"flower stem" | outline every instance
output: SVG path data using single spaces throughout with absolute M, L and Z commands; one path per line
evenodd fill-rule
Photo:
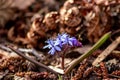
M 61 56 L 62 59 L 61 64 L 62 69 L 64 70 L 64 66 L 65 64 L 64 63 L 65 53 L 68 51 L 69 47 L 70 46 L 66 45 Z
M 61 66 L 64 71 L 64 52 L 62 55 L 62 61 Z

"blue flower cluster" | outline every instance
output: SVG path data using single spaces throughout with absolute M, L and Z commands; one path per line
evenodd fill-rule
M 56 52 L 57 52 L 61 51 L 64 46 L 67 45 L 71 47 L 79 46 L 78 47 L 80 46 L 81 48 L 82 44 L 82 43 L 78 41 L 75 37 L 69 37 L 71 36 L 65 33 L 64 34 L 60 34 L 62 35 L 58 34 L 57 38 L 53 40 L 51 39 L 47 40 L 46 43 L 49 44 L 43 47 L 45 50 L 45 48 L 49 48 L 51 50 L 47 53 L 53 54 L 52 55 Z

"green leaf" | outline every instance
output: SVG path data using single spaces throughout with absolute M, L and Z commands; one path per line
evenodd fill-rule
M 96 50 L 109 38 L 111 34 L 111 32 L 109 32 L 107 33 L 101 37 L 97 43 L 93 45 L 93 46 L 90 50 L 79 57 L 73 61 L 73 63 L 65 70 L 65 74 L 69 73 L 73 68 L 83 60 L 89 56 Z

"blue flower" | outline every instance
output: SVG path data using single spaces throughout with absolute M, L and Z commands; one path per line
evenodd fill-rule
M 67 34 L 65 33 L 61 35 L 61 39 L 63 43 L 61 44 L 65 45 L 68 44 L 72 45 L 71 41 L 70 43 L 69 40 L 70 36 Z
M 61 35 L 59 33 L 58 36 L 56 39 L 55 44 L 60 46 L 61 47 L 63 45 L 78 46 L 82 46 L 82 42 L 81 44 L 75 37 L 70 37 L 70 35 L 69 35 L 65 33 Z
M 61 37 L 61 39 L 63 43 L 61 44 L 66 45 L 68 45 L 73 46 L 73 42 L 72 39 L 74 38 L 70 38 L 70 36 L 69 35 L 65 33 L 65 35 L 64 33 Z
M 75 37 L 71 37 L 70 40 L 71 41 L 73 46 L 81 47 L 82 45 L 82 43 L 78 41 Z
M 44 46 L 43 49 L 48 48 L 49 48 L 49 49 L 53 47 L 54 43 L 53 40 L 49 39 L 50 40 L 44 41 L 49 45 Z
M 60 45 L 58 46 L 63 47 L 63 45 L 70 44 L 72 45 L 73 44 L 69 41 L 68 41 L 70 37 L 68 34 L 65 33 L 60 35 L 59 33 L 55 41 L 55 45 Z
M 66 33 L 64 33 L 61 35 L 61 38 L 64 42 L 65 37 L 66 38 L 70 36 Z
M 47 45 L 42 48 L 46 49 L 44 48 L 48 48 L 51 50 L 47 53 L 54 54 L 56 52 L 60 51 L 62 50 L 60 49 L 65 47 L 62 45 L 66 45 L 71 47 L 72 45 L 72 47 L 76 46 L 80 46 L 81 48 L 82 44 L 83 43 L 81 43 L 74 37 L 70 37 L 70 35 L 69 35 L 65 33 L 60 35 L 59 33 L 56 39 L 52 40 L 50 39 L 45 42 L 49 45 Z
M 62 47 L 63 40 L 62 42 L 61 35 L 59 33 L 55 41 L 55 45 L 60 45 L 58 46 Z
M 49 53 L 53 55 L 55 52 L 60 51 L 61 51 L 61 48 L 57 45 L 54 44 L 56 43 L 52 40 L 50 39 L 45 42 L 49 44 L 45 46 L 44 45 L 43 49 L 48 48 L 51 50 L 47 53 Z
M 61 51 L 61 48 L 59 46 L 55 46 L 53 47 L 52 47 L 50 51 L 48 53 L 52 54 L 52 55 L 56 53 L 54 52 Z

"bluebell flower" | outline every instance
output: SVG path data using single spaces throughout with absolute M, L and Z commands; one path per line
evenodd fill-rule
M 72 45 L 72 43 L 67 40 L 71 37 L 67 34 L 65 33 L 60 35 L 59 33 L 58 35 L 55 42 L 55 45 L 59 45 L 61 47 L 64 45 L 68 44 L 68 43 Z
M 78 41 L 75 37 L 71 37 L 70 40 L 71 41 L 73 46 L 81 47 L 82 45 L 82 43 Z
M 64 42 L 65 37 L 66 38 L 70 36 L 66 33 L 64 33 L 61 35 L 61 38 Z
M 73 46 L 73 42 L 74 38 L 72 38 L 67 34 L 66 33 L 62 35 L 61 38 L 61 40 L 64 42 L 61 44 L 65 45 L 68 45 Z
M 56 40 L 56 45 L 62 46 L 63 45 L 78 46 L 82 46 L 82 44 L 74 37 L 70 37 L 70 35 L 69 35 L 65 33 L 61 35 L 59 33 L 58 36 Z
M 49 45 L 47 45 L 42 48 L 46 49 L 44 48 L 48 48 L 51 50 L 47 53 L 54 54 L 56 52 L 60 51 L 62 50 L 60 49 L 65 47 L 62 45 L 66 45 L 71 47 L 72 45 L 72 47 L 77 46 L 81 47 L 82 46 L 82 42 L 81 44 L 75 37 L 70 37 L 70 35 L 69 35 L 65 33 L 60 35 L 59 33 L 56 39 L 52 40 L 50 39 L 45 42 Z
M 63 43 L 61 44 L 65 45 L 68 44 L 72 45 L 72 44 L 69 40 L 70 36 L 67 34 L 65 33 L 61 35 L 61 39 Z
M 59 45 L 61 48 L 62 46 L 63 41 L 61 39 L 61 35 L 59 33 L 55 41 L 55 45 Z
M 55 46 L 53 47 L 52 47 L 48 53 L 53 54 L 51 55 L 55 54 L 55 52 L 60 51 L 61 51 L 61 48 L 59 46 Z
M 48 48 L 49 48 L 49 49 L 53 47 L 54 43 L 54 41 L 50 39 L 44 42 L 48 44 L 49 45 L 44 46 L 43 49 Z
M 47 53 L 53 54 L 52 55 L 57 51 L 61 51 L 61 48 L 57 45 L 54 44 L 56 43 L 52 40 L 50 39 L 45 42 L 49 44 L 45 46 L 44 45 L 43 49 L 48 48 L 51 50 Z

